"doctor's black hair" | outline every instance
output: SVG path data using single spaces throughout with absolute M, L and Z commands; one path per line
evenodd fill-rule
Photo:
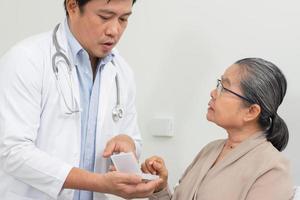
M 75 0 L 79 7 L 82 12 L 82 9 L 84 6 L 86 4 L 90 1 L 92 0 Z M 67 9 L 67 4 L 66 6 L 67 0 L 64 0 L 64 4 L 66 15 L 67 17 L 69 15 Z M 108 4 L 111 0 L 106 0 Z M 133 0 L 133 5 L 136 1 L 137 0 Z
M 278 151 L 284 150 L 288 143 L 289 137 L 289 132 L 286 124 L 282 118 L 278 115 L 277 111 L 283 100 L 286 93 L 287 87 L 287 82 L 285 76 L 277 66 L 270 62 L 260 58 L 245 58 L 234 63 L 241 67 L 241 76 L 240 87 L 242 92 L 246 98 L 253 100 L 254 103 L 260 106 L 261 110 L 258 121 L 259 125 L 264 128 L 266 137 Z

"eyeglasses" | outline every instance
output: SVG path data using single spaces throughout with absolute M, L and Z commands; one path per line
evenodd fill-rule
M 222 81 L 219 79 L 217 79 L 217 85 L 216 87 L 218 95 L 220 95 L 223 90 L 224 90 L 231 93 L 244 100 L 252 104 L 255 103 L 250 99 L 245 97 L 229 89 L 227 89 L 227 88 L 223 86 Z

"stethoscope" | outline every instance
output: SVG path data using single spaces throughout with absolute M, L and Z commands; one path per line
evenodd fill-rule
M 59 90 L 66 108 L 67 108 L 67 110 L 66 114 L 71 115 L 80 112 L 79 106 L 74 95 L 72 77 L 72 66 L 70 61 L 67 56 L 63 53 L 57 39 L 57 34 L 56 36 L 59 27 L 59 23 L 55 28 L 52 35 L 53 42 L 55 47 L 56 51 L 52 58 L 52 63 L 53 73 L 55 74 L 56 80 L 58 84 Z M 59 72 L 58 68 L 56 64 L 56 59 L 57 61 L 59 57 L 60 58 L 66 63 L 68 75 L 68 84 L 70 89 L 71 95 L 71 104 L 69 104 L 63 92 L 62 87 L 61 81 L 59 76 Z M 116 89 L 116 104 L 113 109 L 112 112 L 112 118 L 114 122 L 118 122 L 119 120 L 123 118 L 124 113 L 124 109 L 122 108 L 120 98 L 121 100 L 120 93 L 120 87 L 118 75 L 117 73 L 115 77 Z M 112 60 L 112 64 L 115 65 L 115 64 Z

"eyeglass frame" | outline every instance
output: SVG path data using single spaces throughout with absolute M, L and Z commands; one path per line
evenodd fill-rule
M 217 79 L 217 84 L 216 88 L 218 93 L 218 95 L 224 90 L 231 93 L 232 94 L 233 94 L 238 97 L 248 102 L 249 103 L 253 104 L 255 102 L 253 101 L 252 100 L 237 93 L 225 87 L 224 86 L 221 80 L 219 79 Z

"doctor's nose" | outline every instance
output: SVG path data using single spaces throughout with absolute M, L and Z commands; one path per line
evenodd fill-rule
M 107 35 L 114 38 L 118 36 L 119 36 L 120 32 L 121 34 L 122 29 L 120 24 L 118 20 L 113 20 L 108 26 L 106 30 L 106 35 Z

